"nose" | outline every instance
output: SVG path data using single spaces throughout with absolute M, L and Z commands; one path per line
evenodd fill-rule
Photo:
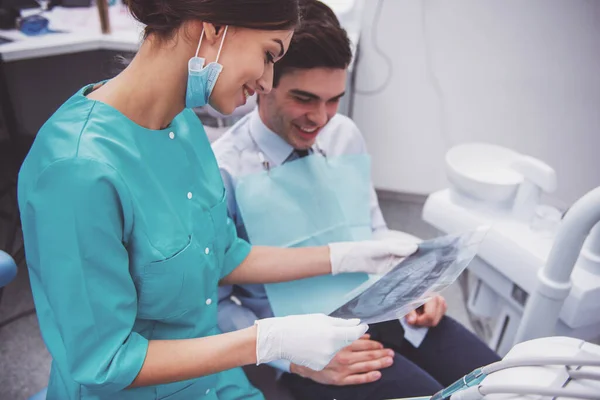
M 327 114 L 327 110 L 324 102 L 319 102 L 314 108 L 308 115 L 308 119 L 312 122 L 318 126 L 324 126 L 327 122 L 328 118 Z
M 272 90 L 273 84 L 273 69 L 272 64 L 269 68 L 265 68 L 263 75 L 257 80 L 257 91 L 261 94 L 268 94 Z

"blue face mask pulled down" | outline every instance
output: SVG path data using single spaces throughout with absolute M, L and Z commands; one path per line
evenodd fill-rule
M 223 67 L 218 61 L 228 27 L 226 26 L 215 62 L 212 62 L 205 66 L 205 59 L 198 56 L 200 47 L 204 34 L 203 28 L 195 56 L 188 61 L 188 77 L 186 93 L 186 107 L 189 108 L 201 107 L 208 104 L 210 96 Z

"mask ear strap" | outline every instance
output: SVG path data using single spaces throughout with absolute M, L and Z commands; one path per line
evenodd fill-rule
M 201 34 L 201 35 L 197 49 L 195 55 L 195 57 L 198 57 L 199 52 L 202 41 L 204 34 L 204 29 L 203 27 Z
M 223 46 L 225 37 L 226 37 L 228 26 L 225 27 L 225 28 L 223 37 L 221 42 L 215 62 L 218 62 L 218 60 L 220 56 L 221 51 Z

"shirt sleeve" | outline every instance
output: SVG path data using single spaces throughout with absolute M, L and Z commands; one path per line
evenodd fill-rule
M 371 225 L 373 233 L 387 230 L 387 226 L 382 214 L 375 189 L 371 178 L 370 197 Z M 351 137 L 351 141 L 346 152 L 356 154 L 368 154 L 368 150 L 365 141 L 359 129 L 353 121 L 347 118 L 348 125 L 348 129 L 350 129 L 352 133 Z
M 129 272 L 129 259 L 125 244 L 125 233 L 131 225 L 132 212 L 128 190 L 114 169 L 97 161 L 82 159 L 71 159 L 54 162 L 42 172 L 27 194 L 21 209 L 25 247 L 31 275 L 32 289 L 37 307 L 46 311 L 39 314 L 40 327 L 53 358 L 63 368 L 67 369 L 74 381 L 97 393 L 115 393 L 129 386 L 141 370 L 147 352 L 148 340 L 132 330 L 137 312 L 137 296 L 133 280 Z
M 373 186 L 371 188 L 370 200 L 371 220 L 371 224 L 372 232 L 374 233 L 382 231 L 386 231 L 388 228 L 386 223 L 383 217 L 379 204 L 377 195 L 375 190 Z

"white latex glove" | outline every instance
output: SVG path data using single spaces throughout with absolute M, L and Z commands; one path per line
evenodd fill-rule
M 361 272 L 378 275 L 383 275 L 407 257 L 414 253 L 419 247 L 413 242 L 386 239 L 381 241 L 376 240 L 353 242 L 338 242 L 329 244 L 330 252 L 330 260 L 332 267 L 332 274 Z
M 287 360 L 295 364 L 307 367 L 318 372 L 326 367 L 338 351 L 361 337 L 368 330 L 368 325 L 360 323 L 358 319 L 348 320 L 330 317 L 323 314 L 308 314 L 274 318 L 267 318 L 256 321 L 257 328 L 257 365 L 281 359 Z

